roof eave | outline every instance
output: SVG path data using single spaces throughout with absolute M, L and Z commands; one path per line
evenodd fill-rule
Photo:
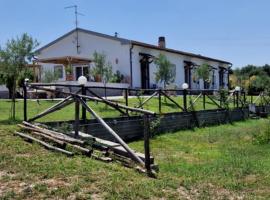
M 147 47 L 145 48 L 150 48 L 162 51 L 164 51 L 172 53 L 176 53 L 182 55 L 194 57 L 207 60 L 221 63 L 231 65 L 233 64 L 227 61 L 217 59 L 204 56 L 196 54 L 180 51 L 172 49 L 166 48 L 161 48 L 157 46 L 144 43 L 143 43 L 136 41 L 131 41 L 132 44 L 138 46 Z

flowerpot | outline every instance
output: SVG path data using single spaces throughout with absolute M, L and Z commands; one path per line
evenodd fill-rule
M 74 79 L 72 74 L 66 74 L 66 81 L 73 81 Z
M 95 77 L 95 82 L 101 82 L 101 76 L 99 75 L 95 75 L 94 79 Z

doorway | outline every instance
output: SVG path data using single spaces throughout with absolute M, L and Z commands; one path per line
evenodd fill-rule
M 80 76 L 85 76 L 89 82 L 89 66 L 75 66 L 75 77 L 77 81 Z
M 150 87 L 150 82 L 149 67 L 149 62 L 147 61 L 142 61 L 141 64 L 141 88 L 144 89 L 149 89 Z

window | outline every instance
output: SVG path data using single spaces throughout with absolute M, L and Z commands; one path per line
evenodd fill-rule
M 54 68 L 54 74 L 59 78 L 57 79 L 62 79 L 63 77 L 63 66 L 61 65 L 55 65 Z

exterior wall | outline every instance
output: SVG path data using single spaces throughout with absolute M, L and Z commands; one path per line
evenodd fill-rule
M 141 75 L 140 62 L 141 56 L 140 58 L 139 53 L 144 53 L 149 54 L 156 57 L 161 53 L 165 55 L 169 59 L 171 63 L 176 65 L 176 75 L 174 84 L 179 88 L 181 88 L 181 85 L 185 82 L 184 67 L 185 66 L 184 61 L 190 61 L 200 65 L 205 63 L 210 65 L 216 68 L 215 73 L 214 71 L 215 77 L 215 83 L 213 87 L 211 83 L 210 84 L 210 89 L 219 89 L 219 66 L 223 66 L 221 64 L 217 62 L 213 62 L 196 58 L 193 58 L 173 53 L 158 50 L 147 48 L 146 48 L 139 46 L 134 46 L 133 50 L 132 51 L 132 57 L 133 79 L 133 87 L 141 87 Z M 154 63 L 151 63 L 149 67 L 150 71 L 150 86 L 151 88 L 153 84 L 156 84 L 155 77 L 156 67 Z M 191 82 L 191 89 L 204 89 L 203 86 L 203 82 L 201 79 L 198 84 L 192 81 Z M 225 75 L 224 77 L 225 85 L 227 85 L 227 76 Z M 159 83 L 158 85 L 159 87 L 163 87 L 163 85 Z
M 79 43 L 80 47 L 78 53 L 76 46 L 76 31 L 58 41 L 52 45 L 42 50 L 39 55 L 39 59 L 46 58 L 68 56 L 74 56 L 86 58 L 90 58 L 91 59 L 94 52 L 103 52 L 107 55 L 107 59 L 112 65 L 114 73 L 118 70 L 128 79 L 131 79 L 130 64 L 130 48 L 131 46 L 129 41 L 120 39 L 116 40 L 80 31 L 79 32 Z M 159 50 L 134 45 L 132 51 L 132 87 L 137 88 L 141 88 L 141 70 L 139 53 L 145 53 L 157 56 L 161 53 L 165 54 L 171 62 L 176 65 L 176 76 L 174 84 L 180 89 L 185 80 L 184 69 L 184 61 L 190 61 L 199 65 L 206 63 L 216 68 L 215 75 L 215 83 L 213 87 L 210 83 L 210 89 L 219 89 L 219 76 L 218 69 L 222 64 L 205 60 Z M 154 63 L 151 63 L 149 68 L 150 70 L 150 87 L 156 84 L 155 77 L 156 67 Z M 203 89 L 203 82 L 201 79 L 198 84 L 191 80 L 191 89 Z M 43 64 L 43 70 L 53 70 L 55 65 L 56 64 Z M 63 78 L 58 81 L 66 81 L 65 73 L 64 71 Z M 225 85 L 227 85 L 227 75 L 224 76 Z M 160 83 L 156 86 L 163 87 Z
M 0 85 L 0 99 L 8 99 L 9 98 L 9 94 L 8 90 L 5 85 Z
M 141 87 L 141 69 L 140 62 L 141 56 L 140 58 L 139 53 L 145 53 L 150 54 L 157 57 L 160 53 L 162 53 L 166 55 L 170 61 L 171 63 L 176 65 L 176 72 L 175 83 L 173 83 L 179 87 L 183 82 L 184 84 L 184 58 L 180 56 L 177 54 L 169 53 L 165 53 L 161 51 L 153 49 L 146 48 L 138 46 L 134 46 L 133 50 L 132 51 L 132 58 L 133 78 L 133 87 Z M 150 87 L 152 87 L 154 83 L 155 85 L 156 83 L 155 78 L 156 67 L 154 63 L 151 63 L 149 67 L 150 73 Z M 160 87 L 164 86 L 160 83 L 157 84 Z
M 91 59 L 94 52 L 96 51 L 101 53 L 103 52 L 107 55 L 107 60 L 111 63 L 113 67 L 113 71 L 119 70 L 124 76 L 130 76 L 129 47 L 129 43 L 123 43 L 119 41 L 97 36 L 88 34 L 83 32 L 79 32 L 79 44 L 80 46 L 79 51 L 77 54 L 76 41 L 76 32 L 75 32 L 52 45 L 42 50 L 38 56 L 40 58 L 38 59 L 67 56 L 71 56 L 87 58 Z M 43 64 L 43 69 L 49 70 L 53 70 L 54 64 Z M 65 72 L 64 77 L 60 81 L 65 80 Z M 117 58 L 118 64 L 116 61 Z

